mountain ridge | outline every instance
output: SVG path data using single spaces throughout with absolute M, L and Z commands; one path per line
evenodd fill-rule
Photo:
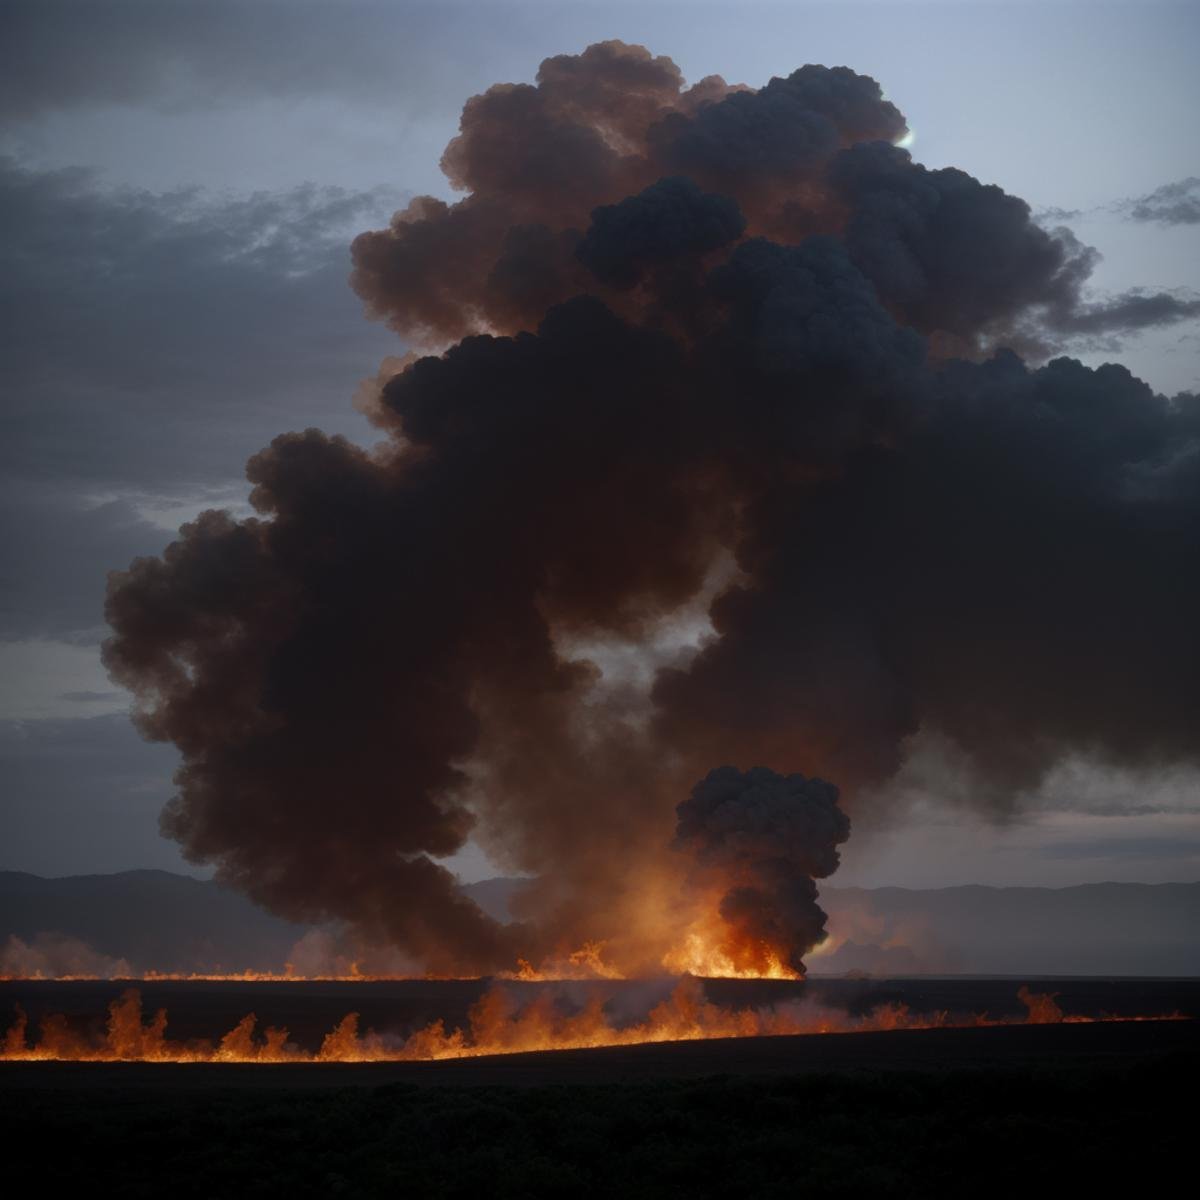
M 932 889 L 823 886 L 820 900 L 829 915 L 830 940 L 808 958 L 812 973 L 931 974 L 1057 974 L 1200 975 L 1200 881 L 1146 884 L 1111 881 L 1054 888 L 970 884 Z M 313 926 L 284 921 L 216 882 L 164 870 L 146 869 L 104 874 L 49 877 L 18 871 L 0 871 L 0 973 L 113 973 L 118 970 L 201 971 L 282 970 L 303 945 L 323 944 Z M 498 920 L 508 919 L 509 902 L 524 880 L 501 876 L 465 885 L 463 890 Z

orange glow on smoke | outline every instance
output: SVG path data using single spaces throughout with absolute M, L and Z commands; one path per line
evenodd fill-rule
M 518 970 L 510 973 L 501 973 L 502 977 L 514 979 L 525 982 L 540 982 L 560 980 L 600 979 L 619 980 L 626 978 L 621 971 L 604 961 L 604 942 L 586 942 L 581 948 L 562 957 L 557 957 L 544 962 L 537 968 L 524 959 L 518 959 Z
M 446 1030 L 440 1019 L 404 1039 L 360 1030 L 358 1013 L 345 1015 L 314 1054 L 290 1042 L 287 1029 L 268 1027 L 258 1036 L 256 1015 L 249 1014 L 216 1043 L 207 1040 L 171 1041 L 166 1037 L 167 1015 L 162 1008 L 146 1021 L 137 989 L 129 989 L 109 1005 L 106 1033 L 98 1043 L 73 1029 L 62 1015 L 42 1018 L 38 1037 L 30 1043 L 27 1018 L 21 1010 L 4 1037 L 0 1058 L 11 1061 L 104 1061 L 243 1063 L 421 1061 L 534 1051 L 622 1046 L 645 1043 L 743 1037 L 1062 1022 L 1081 1023 L 1096 1020 L 1167 1020 L 1181 1017 L 1095 1018 L 1064 1016 L 1052 996 L 1033 994 L 1023 986 L 1018 994 L 1029 1010 L 1026 1019 L 993 1019 L 983 1015 L 953 1021 L 945 1012 L 916 1017 L 905 1005 L 885 1005 L 862 1017 L 796 1002 L 763 1009 L 727 1009 L 704 1000 L 700 981 L 686 978 L 642 1022 L 616 1027 L 605 1014 L 601 997 L 594 995 L 580 1011 L 567 1015 L 558 1010 L 553 996 L 545 992 L 520 1009 L 504 987 L 492 987 L 471 1008 L 467 1029 Z

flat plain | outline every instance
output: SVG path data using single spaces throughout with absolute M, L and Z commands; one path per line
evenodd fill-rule
M 97 1196 L 203 1198 L 624 1196 L 887 1197 L 1110 1195 L 1190 1169 L 1195 1112 L 1188 1100 L 1200 1061 L 1200 980 L 1026 980 L 1074 1015 L 1181 1013 L 1193 1019 L 950 1028 L 666 1043 L 410 1063 L 313 1064 L 0 1063 L 0 1126 L 6 1182 L 16 1193 L 66 1190 Z M 488 985 L 477 980 L 363 984 L 156 983 L 143 985 L 146 1005 L 169 1007 L 171 1036 L 215 1036 L 250 1009 L 315 1039 L 351 1006 L 380 1028 L 398 1029 L 469 1008 Z M 879 1002 L 906 1003 L 915 1009 L 1018 1015 L 1017 980 L 811 980 L 807 985 L 708 981 L 708 996 L 725 1004 L 762 1004 L 800 995 L 865 1011 Z M 4 983 L 0 1004 L 23 1003 L 33 1017 L 55 1010 L 89 1021 L 128 984 Z M 646 1003 L 663 984 L 603 985 L 613 1005 Z M 558 994 L 579 999 L 592 985 L 573 985 Z M 528 992 L 545 985 L 507 985 Z

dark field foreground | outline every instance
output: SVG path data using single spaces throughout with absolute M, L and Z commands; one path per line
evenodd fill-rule
M 1185 1171 L 1194 1133 L 1194 1107 L 1188 1100 L 1200 1061 L 1200 1026 L 1192 1021 L 915 1031 L 674 1044 L 434 1063 L 268 1067 L 5 1063 L 0 1069 L 0 1124 L 5 1142 L 5 1181 L 13 1195 L 83 1189 L 92 1197 L 369 1197 L 676 1196 L 986 1196 L 1110 1195 Z
M 1183 1054 L 1200 1054 L 1200 1021 L 1179 1021 L 1007 1026 L 735 1038 L 653 1043 L 616 1047 L 511 1053 L 435 1061 L 359 1063 L 186 1063 L 0 1062 L 0 1087 L 6 1090 L 93 1091 L 104 1088 L 161 1093 L 212 1090 L 262 1090 L 373 1087 L 402 1083 L 425 1087 L 500 1086 L 511 1088 L 562 1085 L 624 1083 L 721 1075 L 772 1076 L 819 1072 L 874 1072 L 1056 1067 L 1071 1064 L 1094 1067 Z

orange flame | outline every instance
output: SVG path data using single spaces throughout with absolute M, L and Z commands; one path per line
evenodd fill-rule
M 205 1040 L 177 1042 L 166 1039 L 167 1012 L 160 1008 L 148 1022 L 143 1017 L 140 992 L 130 988 L 110 1004 L 105 1035 L 98 1043 L 71 1028 L 63 1015 L 50 1015 L 41 1020 L 38 1039 L 29 1044 L 26 1015 L 18 1007 L 16 1020 L 4 1036 L 0 1059 L 14 1061 L 38 1060 L 241 1063 L 419 1061 L 548 1050 L 588 1048 L 671 1041 L 1030 1023 L 1184 1019 L 1178 1015 L 1133 1018 L 1064 1016 L 1053 996 L 1033 994 L 1023 986 L 1018 994 L 1029 1010 L 1026 1020 L 981 1015 L 954 1021 L 945 1012 L 915 1017 L 905 1005 L 885 1005 L 862 1017 L 794 1002 L 769 1009 L 727 1009 L 704 1000 L 700 981 L 686 978 L 642 1022 L 617 1027 L 606 1017 L 601 996 L 593 996 L 578 1013 L 563 1014 L 547 992 L 519 1010 L 509 990 L 494 986 L 471 1008 L 467 1030 L 446 1031 L 440 1019 L 402 1040 L 359 1029 L 358 1013 L 345 1015 L 313 1054 L 289 1041 L 287 1029 L 269 1027 L 257 1038 L 255 1014 L 247 1015 L 215 1044 Z
M 519 958 L 513 970 L 497 972 L 498 977 L 522 981 L 587 980 L 617 980 L 654 974 L 659 967 L 667 974 L 717 978 L 792 980 L 803 978 L 770 944 L 749 938 L 720 918 L 715 898 L 709 897 L 681 922 L 683 927 L 672 948 L 662 954 L 662 942 L 631 954 L 628 945 L 611 953 L 607 941 L 589 941 L 574 950 L 565 947 L 537 963 Z M 0 981 L 57 980 L 61 981 L 196 982 L 395 982 L 420 979 L 441 980 L 469 978 L 448 973 L 368 969 L 361 962 L 325 953 L 315 960 L 301 941 L 292 949 L 297 961 L 320 966 L 302 971 L 290 960 L 281 971 L 207 969 L 194 971 L 132 971 L 125 959 L 110 960 L 98 970 L 92 969 L 94 961 L 104 959 L 82 943 L 74 944 L 68 970 L 53 970 L 51 956 L 26 953 L 6 955 L 0 970 Z M 31 950 L 21 942 L 17 950 Z
M 679 944 L 660 959 L 666 974 L 717 978 L 792 980 L 802 978 L 766 944 L 736 939 L 728 928 L 716 918 L 696 921 L 685 931 Z M 431 980 L 467 979 L 475 977 L 433 973 L 413 974 L 369 972 L 353 961 L 346 972 L 301 973 L 288 963 L 283 971 L 231 971 L 166 972 L 150 970 L 140 974 L 95 974 L 75 973 L 50 974 L 37 970 L 24 974 L 0 974 L 0 982 L 36 981 L 199 982 L 397 982 L 420 979 Z M 590 941 L 575 950 L 555 955 L 537 964 L 518 958 L 515 970 L 498 972 L 497 977 L 525 982 L 549 982 L 561 980 L 623 980 L 631 977 L 606 959 L 606 942 Z
M 768 979 L 796 980 L 803 976 L 785 963 L 776 950 L 766 943 L 740 937 L 714 913 L 697 919 L 685 930 L 679 943 L 662 957 L 662 965 L 667 972 L 673 974 L 687 974 L 708 978 Z

